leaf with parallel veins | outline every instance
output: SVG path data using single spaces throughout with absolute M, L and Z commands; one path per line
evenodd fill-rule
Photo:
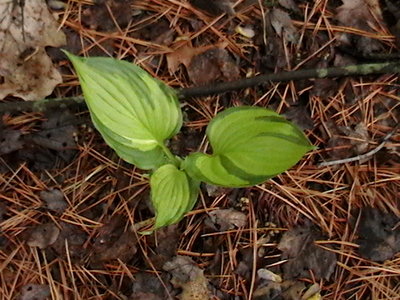
M 183 169 L 187 171 L 189 175 L 198 180 L 217 185 L 231 187 L 243 187 L 258 184 L 288 169 L 298 162 L 305 153 L 313 148 L 303 132 L 294 125 L 275 112 L 264 108 L 244 106 L 228 109 L 217 115 L 210 123 L 207 128 L 207 135 L 213 150 L 213 154 L 194 153 L 188 156 L 183 163 Z
M 182 124 L 182 116 L 176 93 L 162 82 L 152 77 L 145 71 L 133 64 L 111 58 L 99 57 L 84 58 L 75 56 L 69 53 L 65 52 L 74 65 L 80 81 L 86 102 L 89 108 L 94 125 L 106 141 L 123 159 L 144 169 L 157 168 L 164 160 L 164 155 L 162 149 L 166 140 L 172 137 L 179 131 Z

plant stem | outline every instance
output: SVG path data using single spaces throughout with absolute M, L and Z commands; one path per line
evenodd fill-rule
M 169 148 L 162 143 L 160 143 L 160 145 L 165 154 L 172 164 L 173 164 L 177 167 L 179 167 L 180 163 L 179 159 L 173 155 Z

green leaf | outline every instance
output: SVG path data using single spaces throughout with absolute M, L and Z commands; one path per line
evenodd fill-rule
M 217 115 L 210 123 L 207 128 L 207 135 L 213 150 L 213 154 L 194 153 L 188 156 L 182 164 L 182 168 L 187 171 L 190 176 L 198 180 L 217 185 L 231 187 L 240 187 L 253 186 L 287 170 L 298 162 L 305 153 L 314 148 L 301 130 L 278 114 L 265 108 L 243 106 L 228 109 Z
M 157 147 L 152 150 L 146 151 L 141 151 L 129 146 L 129 141 L 123 137 L 119 136 L 100 123 L 97 118 L 93 113 L 91 117 L 94 124 L 96 128 L 101 128 L 102 137 L 110 147 L 114 149 L 118 156 L 129 163 L 133 164 L 142 169 L 146 170 L 150 169 L 154 169 L 168 162 L 161 147 Z
M 176 93 L 162 82 L 154 78 L 136 65 L 111 58 L 101 57 L 84 58 L 75 56 L 69 53 L 65 52 L 73 64 L 77 72 L 86 102 L 89 108 L 93 122 L 108 144 L 125 160 L 134 164 L 143 169 L 157 168 L 165 159 L 163 149 L 165 141 L 173 136 L 179 131 L 182 124 L 182 116 Z
M 153 173 L 150 179 L 151 195 L 151 199 L 156 212 L 156 219 L 154 229 L 158 229 L 158 228 L 179 222 L 183 218 L 184 214 L 192 209 L 197 199 L 199 188 L 199 182 L 190 179 L 185 172 L 178 169 L 173 164 L 168 164 L 162 166 Z

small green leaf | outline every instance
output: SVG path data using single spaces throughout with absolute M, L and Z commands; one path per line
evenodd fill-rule
M 184 214 L 192 209 L 197 199 L 199 188 L 199 182 L 190 179 L 185 172 L 178 169 L 173 164 L 168 164 L 162 166 L 153 173 L 150 179 L 151 195 L 151 199 L 156 212 L 156 219 L 154 229 L 158 229 L 158 228 L 179 222 L 183 218 Z
M 90 111 L 95 126 L 109 145 L 125 160 L 134 164 L 143 169 L 157 168 L 165 158 L 162 149 L 166 140 L 172 137 L 179 131 L 182 124 L 182 117 L 176 93 L 162 82 L 152 77 L 146 72 L 137 66 L 128 62 L 104 57 L 83 58 L 75 56 L 65 51 L 77 71 L 85 99 Z
M 217 115 L 210 123 L 207 128 L 207 135 L 213 150 L 213 154 L 194 153 L 188 156 L 183 163 L 182 168 L 187 171 L 189 175 L 198 180 L 217 185 L 232 187 L 243 187 L 258 184 L 288 169 L 298 162 L 305 153 L 314 148 L 301 130 L 278 114 L 265 108 L 244 106 L 228 109 Z

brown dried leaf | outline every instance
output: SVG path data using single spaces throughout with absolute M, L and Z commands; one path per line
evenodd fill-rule
M 140 300 L 144 299 L 149 300 L 159 300 L 168 299 L 167 290 L 171 292 L 172 288 L 167 279 L 168 274 L 164 272 L 160 275 L 161 279 L 154 274 L 145 272 L 140 272 L 135 274 L 135 279 L 132 285 L 132 293 L 129 300 Z
M 377 25 L 375 21 L 375 17 L 382 19 L 382 15 L 379 4 L 379 0 L 342 0 L 343 3 L 344 4 L 337 8 L 337 12 L 336 19 L 343 25 L 360 29 L 365 30 L 371 30 L 369 24 Z
M 66 43 L 65 35 L 58 29 L 59 25 L 49 11 L 44 0 L 33 0 L 29 1 L 25 1 L 24 10 L 24 25 L 22 29 L 22 14 L 18 12 L 19 7 L 11 4 L 5 5 L 0 5 L 0 15 L 4 16 L 0 24 L 0 41 L 2 41 L 0 53 L 0 76 L 2 84 L 0 84 L 0 99 L 10 95 L 22 98 L 26 100 L 34 100 L 41 99 L 50 94 L 56 85 L 62 82 L 61 75 L 53 65 L 45 50 L 45 46 L 60 47 Z
M 44 201 L 46 202 L 47 208 L 56 212 L 61 213 L 66 209 L 68 205 L 66 201 L 64 199 L 64 194 L 58 189 L 51 189 L 48 191 L 41 191 L 40 194 L 40 198 Z
M 311 114 L 304 103 L 298 103 L 291 105 L 284 114 L 286 118 L 294 123 L 298 126 L 303 130 L 307 129 L 311 129 L 314 127 L 314 123 L 311 117 Z
M 309 270 L 312 270 L 317 279 L 324 279 L 328 280 L 333 272 L 336 265 L 336 255 L 332 252 L 323 249 L 315 244 L 314 241 L 321 238 L 321 234 L 316 230 L 310 226 L 306 226 L 300 227 L 287 231 L 283 236 L 277 248 L 282 251 L 282 259 L 289 259 L 283 266 L 283 270 L 286 278 L 309 277 Z
M 180 235 L 181 233 L 177 224 L 161 228 L 161 229 L 157 230 L 156 234 L 150 236 L 155 239 L 154 241 L 155 249 L 148 255 L 151 261 L 155 268 L 161 269 L 164 264 L 168 261 L 172 259 L 176 254 L 176 250 L 178 246 L 179 242 Z M 150 245 L 154 243 L 151 239 L 149 242 Z
M 21 137 L 21 133 L 19 130 L 7 129 L 0 127 L 0 156 L 6 154 L 13 152 L 22 148 L 24 143 L 22 142 Z
M 215 47 L 215 45 L 208 45 L 200 47 L 194 48 L 186 44 L 173 52 L 167 54 L 166 56 L 168 68 L 170 72 L 171 73 L 175 73 L 178 68 L 180 64 L 182 64 L 187 68 L 188 68 L 194 56 L 198 55 L 206 51 Z
M 208 280 L 205 278 L 203 270 L 199 268 L 191 258 L 184 256 L 177 256 L 171 261 L 166 263 L 163 268 L 170 273 L 173 277 L 171 281 L 174 286 L 182 288 L 182 292 L 180 296 L 180 300 L 190 300 L 195 299 L 202 300 L 206 300 L 210 299 L 210 292 L 208 288 Z
M 219 0 L 215 1 L 203 0 L 190 0 L 190 2 L 193 6 L 202 10 L 210 14 L 210 15 L 217 16 L 223 13 L 225 13 L 231 16 L 235 15 L 235 13 L 234 9 L 230 0 Z
M 222 43 L 217 45 L 209 45 L 196 48 L 186 45 L 167 55 L 167 62 L 170 73 L 173 73 L 177 70 L 179 65 L 182 64 L 186 67 L 188 74 L 193 83 L 200 85 L 208 84 L 216 81 L 222 79 L 229 81 L 239 78 L 240 72 L 238 67 L 225 48 L 228 44 Z
M 44 300 L 51 296 L 50 288 L 48 285 L 34 284 L 27 284 L 22 287 L 20 300 Z
M 230 56 L 228 52 L 224 49 L 218 48 L 207 50 L 207 51 L 194 57 L 191 62 L 187 70 L 190 78 L 192 82 L 198 85 L 203 85 L 210 84 L 219 80 L 231 81 L 239 78 L 240 72 L 238 67 L 235 62 Z
M 295 0 L 278 0 L 279 4 L 283 7 L 289 10 L 296 11 L 294 12 L 298 12 L 300 11 L 297 5 L 294 1 Z
M 237 211 L 231 208 L 229 209 L 225 209 L 215 210 L 209 213 L 211 220 L 214 224 L 218 225 L 220 231 L 226 231 L 232 229 L 236 227 L 238 228 L 245 227 L 247 223 L 247 215 L 242 212 Z
M 67 259 L 67 257 L 73 261 L 79 261 L 85 256 L 86 250 L 83 246 L 87 239 L 87 235 L 80 226 L 69 224 L 70 223 L 61 222 L 61 231 L 56 241 L 50 247 L 55 250 L 62 258 Z M 67 247 L 68 245 L 68 254 L 67 251 Z
M 68 162 L 72 159 L 76 152 L 75 148 L 76 146 L 74 135 L 77 131 L 77 127 L 75 127 L 76 117 L 67 110 L 58 111 L 52 110 L 53 111 L 48 111 L 46 115 L 48 118 L 41 126 L 41 131 L 31 135 L 29 138 L 35 144 L 42 147 L 57 151 L 57 153 L 64 161 Z
M 47 223 L 45 224 L 41 224 L 35 227 L 31 232 L 29 237 L 27 241 L 27 244 L 31 247 L 39 247 L 40 249 L 44 249 L 55 242 L 59 236 L 60 230 L 54 223 Z
M 343 5 L 337 8 L 336 18 L 339 22 L 340 25 L 351 27 L 367 31 L 372 31 L 371 28 L 379 28 L 379 26 L 382 22 L 382 15 L 378 0 L 343 0 Z M 382 47 L 378 40 L 361 36 L 352 36 L 352 39 L 348 33 L 344 33 L 340 35 L 339 40 L 345 44 L 356 47 L 357 50 L 364 54 L 369 54 L 381 50 Z
M 270 16 L 271 24 L 276 32 L 279 36 L 283 36 L 286 41 L 294 43 L 297 43 L 298 39 L 298 35 L 297 30 L 292 21 L 288 13 L 282 10 L 277 8 L 273 8 Z
M 93 247 L 95 254 L 92 259 L 95 263 L 118 259 L 124 262 L 126 262 L 133 258 L 137 251 L 136 245 L 137 243 L 136 235 L 130 230 L 126 228 L 127 220 L 123 217 L 119 215 L 115 215 L 107 224 L 100 228 L 99 234 Z
M 363 257 L 373 261 L 380 262 L 390 259 L 397 253 L 400 251 L 400 227 L 398 226 L 400 218 L 391 213 L 384 213 L 375 208 L 369 207 L 364 207 L 361 212 L 361 218 L 358 230 L 359 239 L 358 242 L 360 246 L 358 251 Z
M 94 4 L 83 11 L 84 16 L 83 21 L 92 29 L 100 31 L 112 31 L 116 29 L 127 26 L 132 17 L 131 1 L 127 0 L 103 0 L 101 1 L 94 1 Z
M 328 154 L 333 159 L 341 159 L 346 158 L 357 155 L 363 154 L 367 152 L 369 147 L 369 136 L 367 128 L 364 123 L 358 123 L 354 128 L 350 127 L 337 127 L 329 123 L 328 124 L 332 137 L 329 139 L 327 147 L 331 149 Z
M 305 286 L 303 282 L 290 280 L 287 280 L 281 283 L 269 281 L 263 283 L 255 290 L 254 295 L 254 300 L 274 299 L 291 300 L 301 300 L 301 292 L 304 290 Z

